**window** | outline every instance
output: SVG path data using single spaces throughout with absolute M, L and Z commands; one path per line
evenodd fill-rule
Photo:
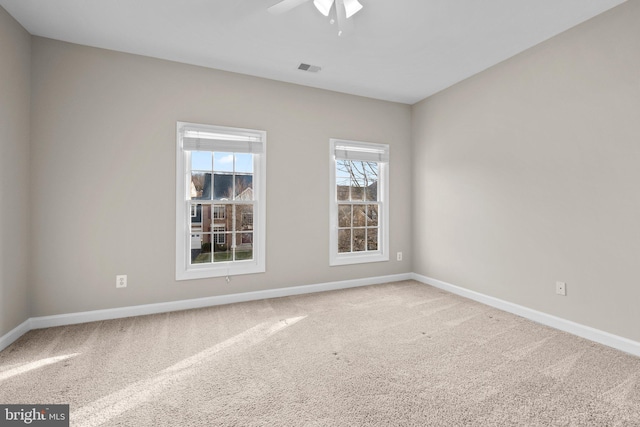
M 330 215 L 330 265 L 339 265 L 383 261 L 389 261 L 388 240 L 388 171 L 389 145 L 330 139 L 331 168 Z
M 221 205 L 214 205 L 214 209 L 213 216 L 214 214 L 214 219 L 225 219 L 226 217 L 226 213 L 225 206 Z
M 261 131 L 177 122 L 176 244 L 176 279 L 180 280 L 265 272 L 265 201 L 266 155 L 266 132 Z
M 217 244 L 222 245 L 226 244 L 226 227 L 225 225 L 221 225 L 219 226 L 215 226 L 213 227 L 214 239 L 214 243 Z

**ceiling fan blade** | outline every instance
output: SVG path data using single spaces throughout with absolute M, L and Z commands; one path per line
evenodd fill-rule
M 334 0 L 314 0 L 314 6 L 325 16 L 329 16 L 329 15 L 334 3 Z
M 359 3 L 358 0 L 344 0 L 344 4 L 346 12 L 346 18 L 348 19 L 351 17 L 363 8 L 362 4 Z
M 310 0 L 283 0 L 268 8 L 268 12 L 275 15 L 279 15 L 284 13 L 300 5 L 309 1 Z
M 340 37 L 344 37 L 348 36 L 354 32 L 354 27 L 353 20 L 347 18 L 344 0 L 335 0 L 336 13 L 337 17 L 338 30 L 338 34 Z

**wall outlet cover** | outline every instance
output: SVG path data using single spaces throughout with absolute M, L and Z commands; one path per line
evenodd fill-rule
M 127 275 L 117 275 L 116 278 L 116 288 L 126 288 L 127 286 Z

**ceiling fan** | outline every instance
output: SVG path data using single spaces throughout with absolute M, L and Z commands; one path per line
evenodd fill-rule
M 330 18 L 329 20 L 330 24 L 338 23 L 338 35 L 342 36 L 351 31 L 352 27 L 352 20 L 349 19 L 364 7 L 356 0 L 282 0 L 269 8 L 268 11 L 274 15 L 278 15 L 286 12 L 304 3 L 312 1 L 317 10 L 325 16 Z

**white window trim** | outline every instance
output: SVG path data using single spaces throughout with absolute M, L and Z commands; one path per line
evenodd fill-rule
M 330 143 L 330 201 L 329 205 L 330 231 L 330 266 L 335 266 L 375 262 L 389 261 L 389 167 L 388 160 L 389 146 L 385 144 L 380 144 L 331 138 Z M 355 147 L 369 153 L 380 153 L 382 159 L 378 162 L 379 168 L 378 195 L 381 208 L 378 219 L 379 228 L 378 237 L 378 251 L 373 251 L 342 253 L 338 253 L 338 208 L 336 174 L 336 148 L 344 145 Z
M 176 137 L 176 280 L 184 280 L 261 273 L 266 272 L 266 132 L 259 130 L 243 129 L 183 122 L 177 122 Z M 191 232 L 188 228 L 189 219 L 191 214 L 187 197 L 190 192 L 190 151 L 183 150 L 183 136 L 185 129 L 215 134 L 222 137 L 230 136 L 222 142 L 227 144 L 224 149 L 229 150 L 236 142 L 235 138 L 247 139 L 247 135 L 257 141 L 260 149 L 259 153 L 254 152 L 253 161 L 254 186 L 253 190 L 254 204 L 253 259 L 247 260 L 194 265 L 190 264 L 190 240 Z M 244 142 L 244 148 L 248 143 Z

